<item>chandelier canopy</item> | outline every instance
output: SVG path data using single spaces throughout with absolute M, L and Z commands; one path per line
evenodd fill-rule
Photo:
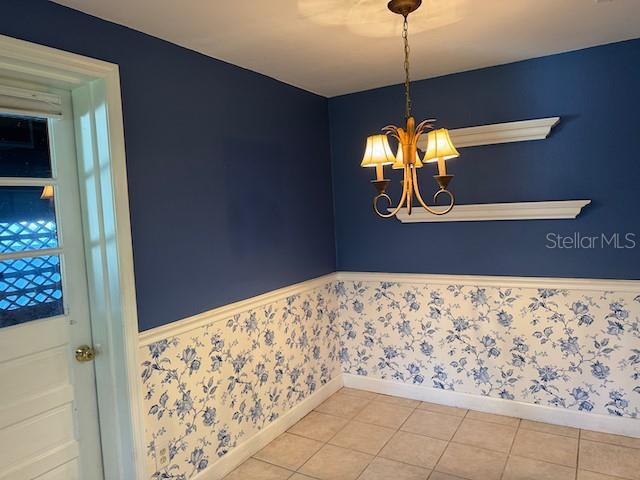
M 393 218 L 405 205 L 409 216 L 412 212 L 414 196 L 423 208 L 435 215 L 443 215 L 451 211 L 455 203 L 455 197 L 447 188 L 454 175 L 448 175 L 446 169 L 446 160 L 460 156 L 446 129 L 433 129 L 434 120 L 425 120 L 417 124 L 411 114 L 409 46 L 408 35 L 408 16 L 420 7 L 422 0 L 391 0 L 388 4 L 388 9 L 404 17 L 402 37 L 404 45 L 405 91 L 405 127 L 390 125 L 383 128 L 382 133 L 368 137 L 361 167 L 376 167 L 376 179 L 372 181 L 377 193 L 373 200 L 373 207 L 376 214 L 383 218 Z M 437 162 L 438 174 L 434 178 L 439 187 L 433 197 L 434 203 L 442 193 L 448 197 L 449 203 L 445 208 L 430 208 L 422 198 L 418 183 L 417 169 L 423 167 L 423 163 Z M 392 165 L 392 169 L 403 170 L 402 193 L 398 204 L 394 208 L 390 196 L 386 193 L 390 180 L 384 178 L 384 165 Z M 426 133 L 427 137 L 427 148 L 422 161 L 417 148 L 417 144 L 421 136 Z M 389 136 L 398 143 L 397 152 L 394 156 L 389 140 Z M 378 206 L 380 198 L 387 202 L 388 211 L 381 211 Z

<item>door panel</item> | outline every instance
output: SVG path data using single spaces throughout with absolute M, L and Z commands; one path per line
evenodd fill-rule
M 76 162 L 72 107 L 69 93 L 60 91 L 65 117 L 54 120 L 19 120 L 0 117 L 0 381 L 3 393 L 0 398 L 0 480 L 18 479 L 67 480 L 103 480 L 94 367 L 93 362 L 77 362 L 73 353 L 79 345 L 92 345 L 80 203 Z
M 78 462 L 75 460 L 67 463 L 56 468 L 52 471 L 48 472 L 41 476 L 39 476 L 34 480 L 79 480 L 78 471 Z
M 69 463 L 78 465 L 77 460 L 66 461 L 70 458 L 74 459 L 78 458 L 79 452 L 79 447 L 77 441 L 73 441 L 56 448 L 37 455 L 24 463 L 12 466 L 9 470 L 0 473 L 0 480 L 14 480 L 37 479 L 56 469 Z M 78 473 L 76 477 L 71 477 L 67 480 L 81 480 L 89 479 L 92 477 L 81 477 Z
M 32 458 L 37 454 L 44 451 L 50 450 L 73 441 L 74 437 L 73 420 L 73 409 L 71 403 L 67 403 L 52 410 L 46 411 L 38 415 L 18 422 L 0 431 L 0 442 L 4 447 L 0 451 L 0 464 L 6 465 L 11 462 L 22 463 Z

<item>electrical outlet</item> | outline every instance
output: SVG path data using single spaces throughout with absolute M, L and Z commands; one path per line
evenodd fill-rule
M 156 449 L 156 470 L 160 470 L 169 466 L 170 461 L 169 454 L 170 448 L 169 443 L 165 443 L 161 445 Z

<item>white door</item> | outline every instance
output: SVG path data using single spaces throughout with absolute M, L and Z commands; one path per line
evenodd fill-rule
M 94 366 L 92 361 L 77 361 L 75 350 L 82 345 L 92 346 L 74 135 L 72 108 L 69 92 L 60 91 L 62 118 L 46 119 L 0 113 L 0 480 L 103 480 Z

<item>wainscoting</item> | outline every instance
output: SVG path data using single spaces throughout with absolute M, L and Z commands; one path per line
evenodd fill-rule
M 599 414 L 636 418 L 640 413 L 640 287 L 632 282 L 569 282 L 558 285 L 551 281 L 531 280 L 528 287 L 521 281 L 504 278 L 499 286 L 479 278 L 463 279 L 422 276 L 401 277 L 395 281 L 383 280 L 383 275 L 346 275 L 336 283 L 342 343 L 341 362 L 345 373 L 452 391 Z
M 354 273 L 337 273 L 244 301 L 141 334 L 142 378 L 145 396 L 148 477 L 159 471 L 171 479 L 218 479 L 265 445 L 343 385 L 488 412 L 589 429 L 640 437 L 640 282 L 560 279 Z M 166 452 L 168 465 L 162 466 Z
M 300 284 L 229 306 L 165 327 L 142 334 L 140 352 L 147 439 L 147 473 L 149 478 L 202 479 L 219 479 L 298 420 L 342 386 L 339 359 L 339 343 L 333 278 L 324 278 Z M 163 476 L 153 476 L 154 472 L 162 472 Z

